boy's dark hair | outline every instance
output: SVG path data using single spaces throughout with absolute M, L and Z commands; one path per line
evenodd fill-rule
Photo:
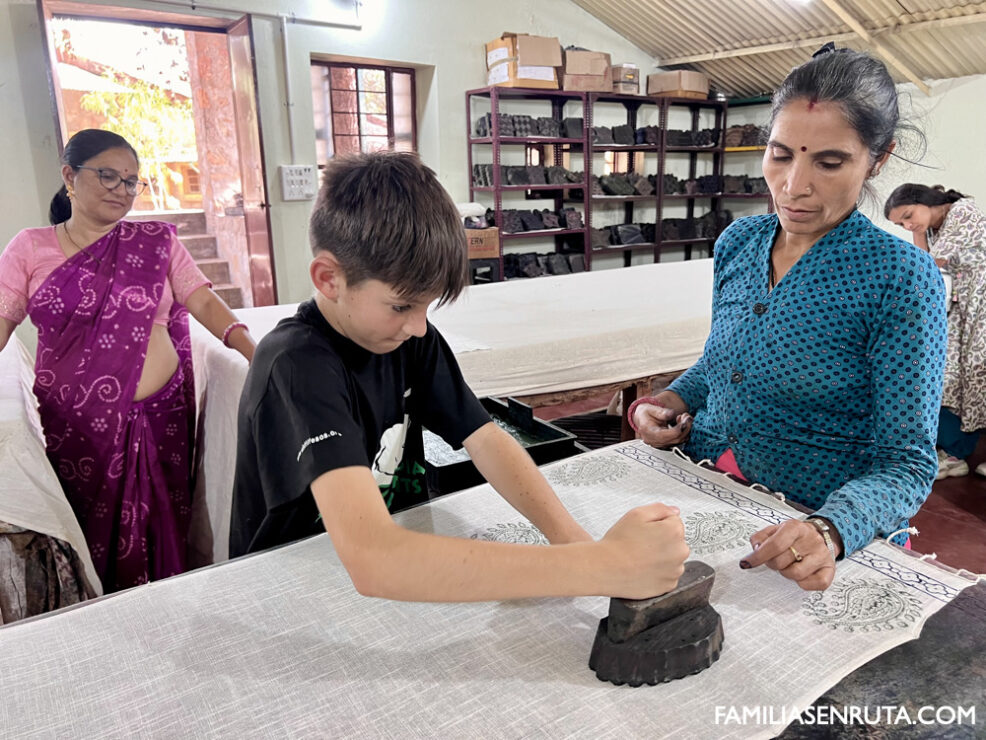
M 414 153 L 379 152 L 335 157 L 327 165 L 310 220 L 309 236 L 313 255 L 329 250 L 338 260 L 348 284 L 356 285 L 368 279 L 376 279 L 394 288 L 400 297 L 407 299 L 425 295 L 439 295 L 439 306 L 456 299 L 468 282 L 468 260 L 464 228 L 456 207 L 432 171 Z
M 910 205 L 921 205 L 932 207 L 953 203 L 967 196 L 953 189 L 945 190 L 944 186 L 938 185 L 931 187 L 916 183 L 906 183 L 897 187 L 890 195 L 885 204 L 884 212 L 885 218 L 889 218 L 890 211 L 899 206 Z
M 76 170 L 88 161 L 109 149 L 120 148 L 128 149 L 139 163 L 139 156 L 131 144 L 123 137 L 111 131 L 100 129 L 83 129 L 74 134 L 66 144 L 61 159 L 62 163 L 70 166 Z M 66 221 L 71 217 L 71 203 L 67 193 L 67 189 L 64 184 L 51 200 L 49 210 L 49 222 L 53 225 Z

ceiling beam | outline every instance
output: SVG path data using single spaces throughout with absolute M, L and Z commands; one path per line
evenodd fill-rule
M 892 34 L 899 34 L 957 26 L 961 26 L 986 22 L 986 3 L 977 3 L 974 7 L 982 9 L 962 15 L 909 23 L 900 23 L 870 32 L 875 36 L 882 36 Z
M 819 48 L 829 41 L 847 41 L 857 39 L 857 34 L 853 32 L 845 33 L 820 37 L 779 42 L 751 47 L 743 47 L 729 50 L 717 51 L 686 56 L 661 58 L 657 61 L 660 66 L 695 63 L 744 56 L 809 47 Z
M 931 93 L 930 87 L 914 72 L 910 68 L 904 61 L 900 59 L 866 29 L 858 19 L 854 16 L 837 0 L 821 0 L 825 5 L 872 47 L 874 51 L 927 95 Z
M 778 42 L 769 44 L 674 57 L 661 58 L 657 60 L 658 66 L 666 66 L 697 63 L 808 47 L 817 48 L 830 41 L 836 42 L 851 41 L 862 35 L 855 32 Z M 986 22 L 986 10 L 964 15 L 905 24 L 899 24 L 866 31 L 864 38 L 877 40 L 883 37 Z M 916 82 L 920 88 L 928 92 L 923 82 Z M 985 4 L 979 3 L 980 8 Z

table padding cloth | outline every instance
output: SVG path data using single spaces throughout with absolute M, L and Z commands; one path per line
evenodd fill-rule
M 101 585 L 93 565 L 82 531 L 45 452 L 45 439 L 33 390 L 33 358 L 19 339 L 13 335 L 0 354 L 0 521 L 54 538 L 67 544 L 77 556 L 89 584 L 81 584 L 92 593 L 101 593 Z
M 841 562 L 831 589 L 810 594 L 765 568 L 742 572 L 737 565 L 752 531 L 796 513 L 775 499 L 635 441 L 572 458 L 543 468 L 565 504 L 593 535 L 600 536 L 630 507 L 660 500 L 680 506 L 693 554 L 717 570 L 711 602 L 723 617 L 725 641 L 721 659 L 703 673 L 653 687 L 618 687 L 599 681 L 586 665 L 597 625 L 609 606 L 606 598 L 545 599 L 467 604 L 404 603 L 364 598 L 355 592 L 326 535 L 145 586 L 31 622 L 0 629 L 0 735 L 6 738 L 61 737 L 170 737 L 715 738 L 770 737 L 784 726 L 715 725 L 715 706 L 803 708 L 849 672 L 883 651 L 919 635 L 923 622 L 972 582 L 879 541 Z M 458 536 L 538 543 L 542 536 L 485 485 L 398 514 L 396 520 L 412 529 Z

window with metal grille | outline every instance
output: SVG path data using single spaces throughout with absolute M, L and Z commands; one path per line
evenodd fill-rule
M 416 151 L 415 92 L 414 69 L 393 67 L 317 61 L 312 63 L 311 77 L 316 137 L 317 161 L 322 166 L 335 154 L 385 150 L 400 151 Z

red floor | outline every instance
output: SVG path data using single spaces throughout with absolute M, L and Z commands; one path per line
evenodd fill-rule
M 928 499 L 911 522 L 921 533 L 912 537 L 912 548 L 919 553 L 936 553 L 938 561 L 951 567 L 986 574 L 986 478 L 971 473 L 966 477 L 944 479 L 935 483 Z M 606 395 L 571 404 L 536 409 L 536 417 L 546 420 L 590 412 L 605 408 L 611 399 Z M 986 459 L 986 435 L 984 435 L 976 452 L 970 460 L 970 470 Z

